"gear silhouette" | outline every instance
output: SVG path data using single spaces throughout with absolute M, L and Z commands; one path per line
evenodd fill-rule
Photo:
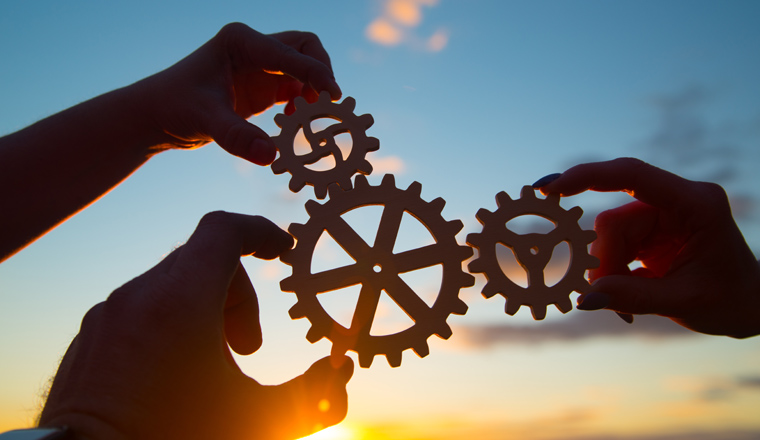
M 537 198 L 532 187 L 526 186 L 522 188 L 520 199 L 512 200 L 505 191 L 495 195 L 498 208 L 494 213 L 484 209 L 478 211 L 477 218 L 483 226 L 483 232 L 468 234 L 467 243 L 478 249 L 478 257 L 469 263 L 468 268 L 471 273 L 483 273 L 488 280 L 481 293 L 488 299 L 499 293 L 507 299 L 505 312 L 513 316 L 523 304 L 529 306 L 535 320 L 545 319 L 548 304 L 555 304 L 561 312 L 566 313 L 573 308 L 569 296 L 572 291 L 585 292 L 589 286 L 584 274 L 587 269 L 598 267 L 599 260 L 588 253 L 587 245 L 597 237 L 595 232 L 581 229 L 578 222 L 583 212 L 578 206 L 566 211 L 559 204 L 559 195 L 552 194 L 543 199 Z M 561 280 L 553 286 L 546 286 L 544 271 L 551 258 L 555 246 L 564 241 L 568 243 L 571 251 L 569 267 Z M 502 244 L 512 249 L 519 264 L 526 270 L 528 277 L 528 287 L 523 287 L 510 280 L 501 269 L 496 254 L 496 244 Z M 542 217 L 553 222 L 555 226 L 553 230 L 545 234 L 536 233 L 518 234 L 508 229 L 506 225 L 510 220 L 523 215 L 533 215 Z
M 277 114 L 273 120 L 281 129 L 281 133 L 272 138 L 279 151 L 279 157 L 272 163 L 271 168 L 276 175 L 288 171 L 292 176 L 289 185 L 290 191 L 299 192 L 306 184 L 313 185 L 317 199 L 324 199 L 329 185 L 336 182 L 343 189 L 352 189 L 351 178 L 356 173 L 368 174 L 372 173 L 372 165 L 365 159 L 366 153 L 379 149 L 379 142 L 376 138 L 366 136 L 366 130 L 375 122 L 370 114 L 358 116 L 353 113 L 356 101 L 349 96 L 340 103 L 332 103 L 329 93 L 323 91 L 316 102 L 309 104 L 302 96 L 295 99 L 295 111 L 292 115 Z M 344 133 L 350 133 L 352 141 L 351 150 L 345 159 L 334 137 Z M 295 149 L 296 136 L 301 129 L 311 148 L 310 152 L 297 156 Z M 320 171 L 309 169 L 307 165 L 313 164 L 328 156 L 332 156 L 336 166 L 327 170 Z M 321 118 L 331 118 L 338 122 L 316 132 L 312 131 L 311 122 Z
M 415 181 L 405 190 L 396 188 L 393 175 L 385 175 L 380 186 L 370 186 L 365 176 L 358 175 L 353 190 L 342 190 L 336 185 L 329 186 L 329 200 L 323 204 L 310 200 L 305 207 L 311 218 L 304 224 L 291 224 L 289 231 L 297 240 L 296 247 L 281 256 L 281 260 L 292 267 L 292 275 L 281 281 L 281 290 L 296 293 L 297 302 L 289 311 L 292 319 L 308 318 L 312 325 L 306 336 L 312 344 L 324 337 L 333 342 L 332 354 L 343 354 L 349 350 L 358 352 L 360 367 L 369 368 L 376 354 L 384 354 L 392 368 L 400 365 L 403 351 L 411 347 L 421 358 L 429 353 L 427 340 L 433 333 L 446 340 L 453 333 L 445 320 L 451 314 L 465 314 L 468 306 L 458 297 L 460 289 L 474 284 L 474 277 L 462 270 L 462 262 L 472 255 L 472 248 L 458 244 L 455 235 L 464 227 L 459 220 L 445 221 L 441 214 L 445 201 L 440 198 L 427 202 L 421 199 L 421 185 Z M 349 329 L 338 323 L 324 310 L 317 298 L 318 294 L 358 284 L 362 286 Z M 414 320 L 413 326 L 394 334 L 377 336 L 369 334 L 383 290 Z M 355 260 L 354 264 L 316 273 L 310 272 L 316 244 L 324 230 Z M 430 307 L 403 281 L 399 274 L 438 265 L 442 265 L 441 286 L 434 304 Z M 367 244 L 340 216 L 354 208 L 381 204 L 383 210 L 374 244 Z M 419 248 L 397 253 L 393 251 L 402 217 L 405 212 L 411 214 L 429 230 L 435 242 Z

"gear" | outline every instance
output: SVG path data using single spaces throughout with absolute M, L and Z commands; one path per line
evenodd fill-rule
M 332 354 L 344 354 L 348 349 L 358 352 L 360 367 L 369 368 L 376 354 L 384 354 L 392 367 L 399 367 L 404 349 L 411 348 L 422 358 L 429 353 L 427 338 L 433 334 L 447 340 L 453 332 L 445 321 L 450 314 L 465 314 L 468 306 L 458 297 L 460 289 L 474 285 L 474 277 L 462 270 L 462 262 L 472 255 L 472 248 L 458 244 L 455 235 L 464 227 L 460 220 L 446 221 L 441 214 L 445 202 L 441 197 L 427 203 L 420 198 L 421 185 L 415 181 L 405 190 L 396 188 L 393 175 L 384 175 L 380 186 L 370 186 L 365 176 L 357 175 L 354 190 L 342 190 L 336 185 L 329 186 L 329 200 L 323 205 L 311 199 L 305 206 L 310 217 L 306 224 L 291 224 L 288 231 L 298 240 L 295 248 L 282 255 L 281 260 L 292 267 L 293 274 L 280 282 L 281 290 L 296 293 L 297 302 L 290 310 L 291 319 L 307 317 L 312 325 L 306 337 L 313 343 L 325 337 L 333 342 Z M 346 328 L 332 319 L 318 301 L 318 294 L 358 284 L 362 285 L 350 328 Z M 415 322 L 412 326 L 398 333 L 379 336 L 369 334 L 382 291 L 386 292 Z M 324 230 L 357 262 L 351 265 L 316 273 L 310 271 L 316 244 Z M 431 308 L 402 280 L 399 274 L 438 265 L 442 265 L 441 286 L 434 304 Z M 352 209 L 370 205 L 380 205 L 384 207 L 374 245 L 368 245 L 340 216 Z M 429 230 L 436 242 L 430 245 L 394 254 L 393 249 L 404 211 L 411 214 Z
M 366 153 L 379 149 L 379 142 L 376 138 L 367 136 L 365 131 L 375 123 L 370 114 L 358 116 L 353 113 L 357 101 L 350 97 L 345 98 L 342 103 L 333 103 L 328 92 L 323 91 L 316 102 L 309 104 L 302 96 L 295 99 L 295 111 L 292 115 L 278 114 L 273 120 L 282 129 L 280 134 L 272 138 L 279 151 L 279 157 L 272 163 L 271 168 L 276 175 L 289 171 L 292 176 L 289 185 L 291 191 L 298 192 L 307 184 L 313 185 L 317 199 L 324 199 L 327 193 L 327 187 L 332 183 L 336 183 L 345 190 L 352 189 L 351 177 L 358 172 L 366 175 L 372 173 L 372 165 L 365 159 Z M 335 140 L 335 135 L 350 133 L 352 141 L 351 151 L 345 159 Z M 299 129 L 303 130 L 304 135 L 311 147 L 311 151 L 303 155 L 296 155 L 294 145 Z M 324 171 L 317 171 L 305 167 L 331 155 L 335 161 L 335 167 Z M 312 131 L 311 122 L 321 118 L 331 118 L 339 121 L 316 133 Z
M 507 314 L 514 315 L 522 305 L 528 305 L 535 320 L 544 319 L 548 304 L 554 304 L 565 314 L 573 308 L 569 296 L 572 291 L 585 292 L 589 286 L 584 274 L 587 269 L 598 267 L 599 260 L 588 253 L 587 245 L 597 237 L 595 232 L 581 229 L 578 222 L 583 212 L 578 206 L 566 211 L 559 204 L 559 195 L 552 194 L 543 199 L 537 198 L 531 185 L 522 188 L 520 199 L 512 200 L 505 191 L 495 195 L 498 208 L 494 213 L 483 209 L 478 211 L 477 218 L 483 226 L 482 232 L 469 234 L 466 243 L 478 248 L 478 258 L 470 262 L 468 268 L 471 273 L 484 273 L 488 281 L 481 292 L 487 299 L 499 293 L 507 299 L 505 310 Z M 508 278 L 501 269 L 496 254 L 496 244 L 502 244 L 512 249 L 520 265 L 526 270 L 528 277 L 528 288 L 521 287 Z M 570 245 L 570 262 L 566 273 L 558 283 L 552 286 L 545 285 L 544 271 L 551 258 L 555 246 L 564 241 Z M 542 217 L 553 222 L 556 227 L 547 234 L 533 233 L 520 235 L 508 229 L 505 223 L 522 215 L 533 215 Z

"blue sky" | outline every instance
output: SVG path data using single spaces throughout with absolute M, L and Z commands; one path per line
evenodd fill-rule
M 445 198 L 444 217 L 465 223 L 459 241 L 478 228 L 477 209 L 495 209 L 494 194 L 504 190 L 516 198 L 522 186 L 583 161 L 636 156 L 695 179 L 716 180 L 727 188 L 744 233 L 754 249 L 760 250 L 756 169 L 760 163 L 760 25 L 760 3 L 749 1 L 418 1 L 144 2 L 28 2 L 11 0 L 0 7 L 0 133 L 9 133 L 55 112 L 168 67 L 211 38 L 226 23 L 239 20 L 264 33 L 297 28 L 317 33 L 328 50 L 343 94 L 357 99 L 356 114 L 372 113 L 375 123 L 367 132 L 380 140 L 380 150 L 368 156 L 376 168 L 369 181 L 378 183 L 383 172 L 394 172 L 399 188 L 420 181 L 423 199 Z M 455 334 L 448 342 L 431 337 L 431 354 L 423 360 L 406 351 L 401 368 L 389 369 L 382 358 L 356 374 L 350 386 L 351 405 L 346 423 L 355 438 L 435 438 L 621 439 L 708 438 L 756 438 L 760 433 L 756 407 L 760 407 L 760 342 L 690 335 L 653 316 L 628 327 L 609 313 L 551 312 L 544 322 L 534 323 L 526 309 L 513 318 L 503 314 L 503 300 L 481 298 L 482 275 L 475 286 L 462 292 L 469 314 L 449 318 Z M 189 236 L 202 214 L 218 209 L 266 216 L 282 226 L 309 219 L 303 205 L 311 196 L 308 189 L 294 195 L 287 190 L 288 177 L 242 162 L 212 144 L 197 151 L 164 153 L 94 205 L 0 266 L 0 429 L 20 426 L 33 416 L 35 399 L 78 327 L 82 314 L 118 286 L 149 268 Z M 330 342 L 307 343 L 307 320 L 291 321 L 287 314 L 295 295 L 279 292 L 278 283 L 291 272 L 283 263 L 248 261 L 246 265 L 260 294 L 265 341 L 262 351 L 239 362 L 250 375 L 270 384 L 286 380 L 329 352 Z M 618 195 L 588 194 L 562 201 L 565 206 L 580 205 L 587 213 L 582 222 L 588 228 L 595 213 L 626 200 Z M 251 120 L 274 136 L 276 108 Z M 433 278 L 419 281 L 423 287 L 436 284 Z

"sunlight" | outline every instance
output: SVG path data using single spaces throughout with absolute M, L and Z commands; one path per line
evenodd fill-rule
M 359 439 L 352 430 L 344 425 L 335 425 L 305 437 L 300 438 L 303 440 L 357 440 Z

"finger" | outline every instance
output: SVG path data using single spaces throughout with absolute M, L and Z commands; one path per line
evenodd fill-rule
M 220 107 L 209 116 L 208 122 L 211 136 L 218 145 L 231 154 L 244 159 L 255 164 L 264 166 L 272 163 L 276 155 L 276 147 L 268 134 L 255 125 L 249 122 L 230 109 Z
M 670 278 L 653 278 L 629 275 L 610 275 L 598 279 L 592 286 L 589 293 L 602 293 L 609 296 L 609 303 L 606 308 L 624 313 L 641 314 L 657 314 L 665 316 L 672 316 L 677 311 L 683 309 L 686 292 L 683 283 L 677 282 Z
M 634 202 L 600 213 L 596 218 L 594 227 L 598 237 L 591 245 L 591 254 L 600 260 L 599 267 L 591 270 L 589 274 L 591 282 L 602 276 L 616 274 L 626 274 L 630 272 L 628 266 L 637 256 L 644 246 L 643 242 L 652 232 L 656 226 L 659 213 L 657 209 L 641 202 Z
M 169 273 L 175 279 L 193 282 L 192 289 L 187 289 L 188 295 L 198 291 L 213 293 L 200 298 L 193 298 L 191 302 L 200 307 L 217 307 L 221 310 L 226 300 L 227 290 L 235 273 L 238 269 L 240 256 L 249 255 L 264 259 L 272 259 L 293 246 L 293 237 L 268 220 L 259 216 L 250 216 L 217 211 L 205 215 L 186 244 L 180 248 L 180 252 Z
M 332 73 L 331 61 L 329 55 L 321 43 L 318 37 L 312 33 L 295 31 L 288 31 L 278 33 L 270 34 L 270 36 L 287 45 L 296 49 L 303 54 L 311 57 L 319 61 L 328 67 Z
M 264 35 L 240 23 L 234 23 L 224 27 L 219 33 L 218 38 L 227 43 L 228 52 L 235 64 L 244 67 L 260 68 L 269 72 L 280 72 L 293 77 L 319 91 L 328 91 L 333 100 L 340 99 L 341 91 L 334 78 L 332 70 L 329 65 L 312 56 L 300 52 L 299 50 L 307 50 L 314 55 L 322 45 L 314 34 L 306 33 L 300 33 L 300 39 L 290 35 L 285 39 L 295 45 L 298 40 L 297 47 L 283 43 L 277 38 Z
M 248 275 L 241 263 L 231 280 L 224 312 L 225 319 L 224 323 L 225 335 L 228 343 L 235 352 L 242 355 L 247 355 L 251 354 L 260 348 L 262 343 L 262 335 L 259 317 L 259 308 L 256 293 Z
M 286 415 L 288 420 L 281 420 L 281 426 L 289 426 L 291 431 L 286 434 L 292 437 L 301 437 L 338 423 L 345 418 L 347 411 L 347 399 L 346 386 L 353 373 L 353 362 L 346 356 L 340 367 L 333 369 L 331 358 L 324 358 L 316 362 L 302 375 L 281 385 L 269 388 L 273 394 L 274 406 L 280 414 Z
M 541 191 L 546 194 L 551 193 L 558 193 L 564 196 L 574 195 L 587 190 L 600 191 L 623 191 L 627 192 L 641 201 L 660 208 L 669 209 L 681 204 L 688 194 L 692 193 L 691 189 L 695 182 L 690 181 L 634 158 L 621 158 L 609 161 L 584 164 L 573 167 L 563 173 L 555 180 L 542 187 Z

